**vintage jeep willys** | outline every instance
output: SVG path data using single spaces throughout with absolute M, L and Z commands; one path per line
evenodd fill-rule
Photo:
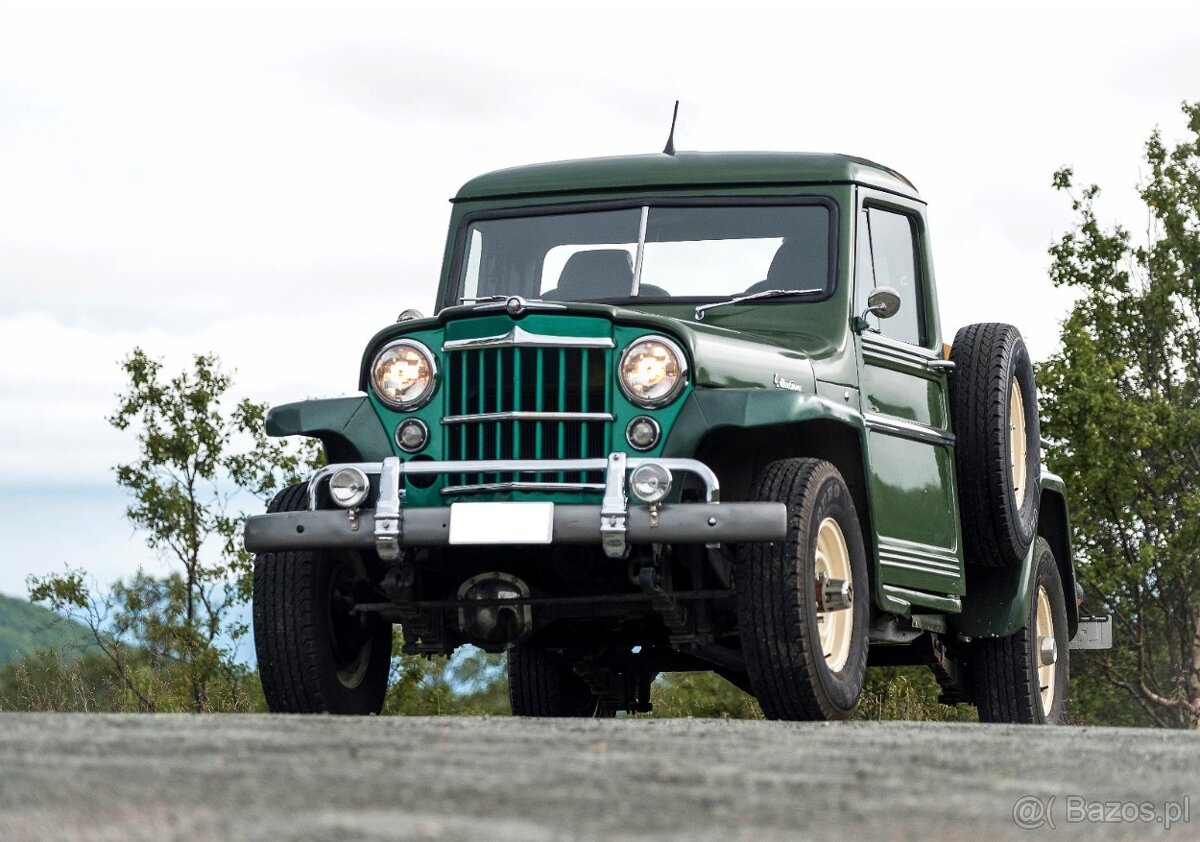
M 369 340 L 358 377 L 362 396 L 279 405 L 267 417 L 269 434 L 319 437 L 329 464 L 246 522 L 245 545 L 255 553 L 254 632 L 265 695 L 273 711 L 363 713 L 379 711 L 386 691 L 393 623 L 402 624 L 407 653 L 449 653 L 464 643 L 507 653 L 514 714 L 576 717 L 649 709 L 651 680 L 662 671 L 713 670 L 754 695 L 771 719 L 846 718 L 856 706 L 868 664 L 929 664 L 950 700 L 973 701 L 986 721 L 1063 722 L 1067 711 L 1068 645 L 1079 627 L 1064 488 L 1041 464 L 1036 394 L 1029 355 L 1015 327 L 973 324 L 943 345 L 924 204 L 905 177 L 869 161 L 841 155 L 680 153 L 565 162 L 498 171 L 469 181 L 455 197 L 434 317 L 409 311 Z

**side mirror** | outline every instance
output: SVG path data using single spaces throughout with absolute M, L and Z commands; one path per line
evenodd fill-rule
M 864 319 L 867 314 L 874 315 L 881 319 L 887 319 L 896 315 L 901 307 L 901 299 L 899 293 L 892 287 L 882 286 L 873 290 L 868 297 L 867 308 L 863 315 Z

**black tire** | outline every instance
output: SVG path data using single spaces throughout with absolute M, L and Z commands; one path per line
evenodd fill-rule
M 866 668 L 870 593 L 865 550 L 853 500 L 841 475 L 831 463 L 812 459 L 788 459 L 768 464 L 757 481 L 755 500 L 785 502 L 789 512 L 789 535 L 783 543 L 746 543 L 739 546 L 736 574 L 737 614 L 750 684 L 767 719 L 798 720 L 846 719 L 853 712 L 861 693 Z M 828 517 L 835 521 L 845 541 L 853 590 L 852 621 L 849 630 L 849 647 L 842 667 L 832 669 L 821 647 L 819 622 L 815 589 L 815 555 L 820 527 Z
M 610 718 L 615 715 L 615 708 L 595 695 L 585 681 L 575 674 L 567 657 L 560 653 L 528 644 L 520 644 L 508 650 L 507 664 L 511 710 L 514 716 L 535 717 L 553 717 Z
M 956 438 L 956 470 L 966 562 L 992 567 L 1018 564 L 1025 559 L 1036 535 L 1040 497 L 1040 434 L 1033 366 L 1019 330 L 1006 324 L 983 323 L 966 326 L 957 332 L 950 356 L 955 365 L 950 382 L 952 416 Z M 1009 432 L 1014 419 L 1010 404 L 1014 382 L 1019 389 L 1024 419 L 1024 449 L 1023 472 L 1014 462 Z M 1018 495 L 1013 485 L 1022 475 L 1024 479 Z
M 253 599 L 254 634 L 259 670 L 266 701 L 271 712 L 364 715 L 380 713 L 388 686 L 392 636 L 391 624 L 374 618 L 361 619 L 346 608 L 365 582 L 363 562 L 356 553 L 327 551 L 296 551 L 258 554 L 255 560 Z M 308 484 L 298 484 L 279 493 L 268 507 L 268 512 L 305 510 Z
M 1049 544 L 1039 536 L 1035 546 L 1036 576 L 1025 628 L 1008 637 L 974 640 L 970 649 L 970 664 L 973 694 L 981 721 L 1035 724 L 1066 724 L 1069 687 L 1069 656 L 1066 608 L 1060 573 Z M 1052 700 L 1047 710 L 1042 696 L 1040 644 L 1037 633 L 1039 592 L 1045 595 L 1052 621 L 1057 660 L 1053 665 Z

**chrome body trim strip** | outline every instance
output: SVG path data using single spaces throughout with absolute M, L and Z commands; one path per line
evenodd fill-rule
M 906 562 L 896 561 L 881 557 L 880 565 L 892 568 L 904 569 L 910 571 L 942 576 L 957 579 L 962 578 L 957 570 L 948 570 L 925 566 Z
M 506 411 L 502 412 L 447 416 L 443 417 L 441 421 L 442 425 L 452 425 L 493 421 L 594 421 L 611 422 L 615 417 L 612 413 L 588 412 L 556 412 L 534 411 Z
M 961 614 L 961 599 L 956 596 L 935 594 L 884 584 L 883 589 L 891 598 L 907 606 L 918 605 L 939 608 Z
M 863 418 L 868 429 L 875 431 L 923 442 L 950 447 L 955 445 L 956 439 L 953 434 L 917 422 L 874 413 L 864 413 Z
M 507 333 L 493 336 L 468 339 L 450 340 L 443 343 L 442 348 L 444 352 L 525 346 L 540 347 L 595 348 L 599 349 L 616 347 L 613 341 L 610 337 L 575 337 L 535 334 L 516 326 Z
M 899 561 L 956 571 L 960 570 L 961 564 L 956 554 L 941 548 L 923 545 L 900 545 L 891 540 L 884 538 L 879 541 L 879 553 L 881 557 L 887 557 Z
M 640 292 L 641 279 L 644 263 L 644 255 L 648 224 L 649 206 L 643 206 L 641 210 L 638 240 L 635 257 L 631 295 L 636 298 Z
M 443 487 L 441 494 L 447 496 L 465 494 L 516 491 L 527 491 L 553 493 L 592 493 L 604 491 L 606 486 L 599 483 L 585 483 L 515 481 L 511 482 L 484 483 Z

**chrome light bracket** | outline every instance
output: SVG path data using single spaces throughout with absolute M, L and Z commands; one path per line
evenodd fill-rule
M 403 533 L 402 517 L 404 497 L 404 493 L 400 486 L 403 473 L 403 465 L 398 457 L 386 457 L 382 462 L 380 474 L 380 491 L 375 513 L 375 534 L 376 551 L 382 560 L 396 560 L 400 554 L 400 540 Z
M 625 493 L 627 458 L 625 452 L 615 451 L 609 455 L 607 464 L 605 490 L 601 507 L 601 522 L 600 527 L 602 547 L 606 555 L 611 558 L 624 558 L 628 556 L 629 546 L 626 537 L 628 513 L 628 501 Z

